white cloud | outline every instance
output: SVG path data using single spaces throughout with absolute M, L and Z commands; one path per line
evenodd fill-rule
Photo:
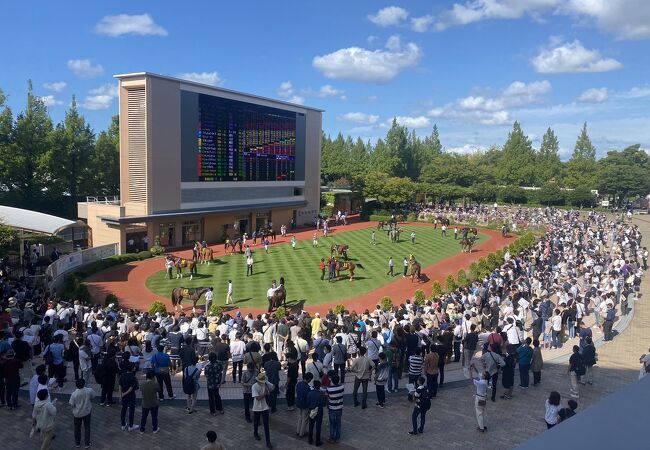
M 549 48 L 542 49 L 539 55 L 533 58 L 531 61 L 537 72 L 554 74 L 563 73 L 572 73 L 605 72 L 622 68 L 622 64 L 615 59 L 602 57 L 598 50 L 593 50 L 587 49 L 577 40 L 572 41 L 574 42 L 561 44 L 561 43 L 552 44 Z
M 117 15 L 105 16 L 95 27 L 95 32 L 113 37 L 130 34 L 144 36 L 150 35 L 165 36 L 169 33 L 164 28 L 156 24 L 149 14 L 134 15 L 122 14 Z
M 56 92 L 61 92 L 67 86 L 66 82 L 60 81 L 62 82 L 43 83 L 43 85 L 42 85 L 45 89 L 50 90 Z
M 379 10 L 376 14 L 367 16 L 370 21 L 379 26 L 385 27 L 398 25 L 405 21 L 409 15 L 408 11 L 400 7 L 393 6 L 389 6 Z
M 372 35 L 371 35 L 366 38 L 367 43 L 372 46 L 376 45 L 380 40 L 378 36 Z
M 464 144 L 464 145 L 452 147 L 445 148 L 445 151 L 449 153 L 466 154 L 470 154 L 478 152 L 483 152 L 487 149 L 484 146 L 475 144 Z
M 426 128 L 431 127 L 431 122 L 429 118 L 425 116 L 396 116 L 395 119 L 397 123 L 408 128 L 417 129 L 422 128 Z M 386 123 L 390 126 L 392 120 Z
M 629 90 L 617 94 L 621 97 L 626 98 L 639 98 L 650 97 L 650 86 L 637 87 L 635 86 Z
M 97 88 L 91 89 L 81 104 L 83 108 L 91 110 L 98 110 L 110 108 L 114 99 L 118 97 L 118 87 L 114 84 L 105 84 Z
M 436 29 L 443 30 L 451 26 L 460 25 L 466 25 L 472 23 L 490 19 L 516 19 L 528 14 L 535 18 L 541 13 L 553 10 L 561 4 L 562 0 L 473 0 L 462 3 L 455 3 L 451 9 L 440 14 L 436 23 Z
M 416 32 L 426 32 L 434 21 L 433 16 L 429 15 L 424 16 L 411 18 L 411 29 Z
M 370 125 L 374 124 L 379 120 L 379 116 L 377 115 L 368 114 L 360 112 L 352 112 L 346 113 L 341 115 L 340 118 L 345 121 L 363 125 Z
M 604 88 L 593 88 L 585 90 L 579 97 L 578 100 L 582 102 L 595 103 L 601 103 L 605 101 L 608 97 L 608 92 L 607 88 L 603 87 Z
M 356 47 L 343 48 L 329 54 L 314 57 L 312 64 L 318 70 L 323 73 L 326 77 L 336 79 L 344 79 L 363 82 L 385 83 L 393 79 L 404 69 L 417 65 L 422 55 L 420 48 L 415 43 L 409 43 L 403 46 L 391 37 L 386 44 L 393 48 L 372 50 Z
M 67 62 L 67 66 L 69 70 L 73 72 L 76 76 L 83 78 L 90 78 L 99 76 L 103 74 L 104 68 L 99 64 L 93 65 L 89 59 L 72 59 Z
M 45 96 L 41 96 L 40 98 L 43 102 L 43 104 L 47 107 L 63 105 L 63 101 L 58 100 L 52 95 L 47 95 Z
M 211 72 L 194 72 L 182 73 L 178 75 L 179 78 L 194 82 L 216 86 L 220 86 L 223 84 L 224 80 L 219 77 L 218 72 L 215 71 Z
M 291 82 L 290 81 L 282 82 L 277 92 L 277 95 L 282 98 L 286 101 L 291 103 L 302 104 L 304 103 L 304 97 L 295 94 L 295 91 Z
M 401 40 L 399 35 L 393 35 L 388 38 L 386 43 L 385 46 L 388 50 L 393 51 L 399 51 L 401 47 Z
M 650 3 L 646 0 L 567 0 L 566 4 L 561 9 L 563 12 L 580 16 L 586 16 L 594 19 L 601 30 L 612 33 L 623 39 L 641 39 L 650 37 Z

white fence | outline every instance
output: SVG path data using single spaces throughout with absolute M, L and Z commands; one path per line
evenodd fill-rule
M 46 272 L 50 290 L 58 288 L 62 282 L 64 275 L 92 262 L 104 259 L 118 254 L 118 244 L 114 243 L 73 252 L 63 256 L 47 267 Z

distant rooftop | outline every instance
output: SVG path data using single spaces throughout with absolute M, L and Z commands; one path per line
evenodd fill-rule
M 6 206 L 0 206 L 0 221 L 6 225 L 21 230 L 54 235 L 59 233 L 65 229 L 76 226 L 82 227 L 86 227 L 86 223 L 79 221 L 74 221 L 34 211 Z

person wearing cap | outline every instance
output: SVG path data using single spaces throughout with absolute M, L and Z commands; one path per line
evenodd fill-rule
M 10 349 L 3 354 L 0 354 L 0 365 L 2 368 L 6 390 L 6 403 L 10 410 L 18 409 L 18 394 L 20 386 L 20 370 L 23 365 L 21 361 L 15 357 L 15 353 L 13 349 Z
M 273 387 L 272 383 L 268 382 L 264 373 L 259 373 L 256 378 L 256 382 L 252 387 L 253 406 L 254 436 L 257 441 L 261 440 L 258 430 L 260 419 L 262 420 L 264 428 L 265 438 L 267 448 L 271 449 L 273 447 L 270 440 L 269 419 L 269 408 L 266 399 Z

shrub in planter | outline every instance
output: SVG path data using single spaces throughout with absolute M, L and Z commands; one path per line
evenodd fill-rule
M 474 262 L 470 264 L 468 277 L 472 282 L 477 280 L 479 276 L 479 272 L 478 263 Z
M 223 313 L 223 309 L 220 305 L 216 304 L 212 304 L 214 305 L 211 305 L 209 312 L 210 315 L 215 316 L 219 316 Z
M 137 254 L 138 255 L 138 259 L 142 260 L 147 259 L 152 257 L 153 255 L 151 251 L 142 251 Z
M 459 286 L 467 286 L 470 282 L 464 269 L 459 269 L 457 277 Z
M 160 314 L 166 313 L 166 307 L 164 303 L 160 301 L 154 301 L 150 307 L 149 309 L 149 313 L 150 315 L 154 315 L 157 313 L 162 313 Z
M 380 304 L 381 307 L 383 311 L 387 311 L 392 310 L 393 304 L 392 300 L 390 297 L 386 296 L 381 299 Z
M 345 311 L 345 306 L 341 304 L 337 304 L 334 309 L 334 313 L 337 315 L 342 315 Z
M 277 308 L 275 314 L 278 319 L 282 319 L 282 318 L 286 317 L 286 309 L 282 306 L 281 306 Z
M 424 291 L 420 290 L 416 290 L 414 294 L 414 301 L 415 305 L 419 306 L 423 306 L 425 302 L 426 299 Z
M 106 295 L 104 303 L 104 306 L 107 307 L 111 304 L 114 304 L 117 309 L 119 306 L 119 301 L 116 295 L 112 293 L 110 293 Z
M 448 275 L 445 281 L 445 287 L 444 291 L 447 295 L 451 293 L 457 288 L 457 284 L 452 275 Z
M 415 213 L 409 213 L 407 216 L 407 221 L 410 222 L 415 222 L 417 221 L 417 217 Z
M 73 300 L 79 300 L 80 303 L 86 305 L 90 304 L 92 300 L 90 293 L 87 286 L 83 283 L 79 283 L 75 291 Z
M 441 284 L 437 281 L 434 281 L 433 286 L 432 284 L 431 298 L 434 299 L 441 295 L 442 293 L 442 288 Z

